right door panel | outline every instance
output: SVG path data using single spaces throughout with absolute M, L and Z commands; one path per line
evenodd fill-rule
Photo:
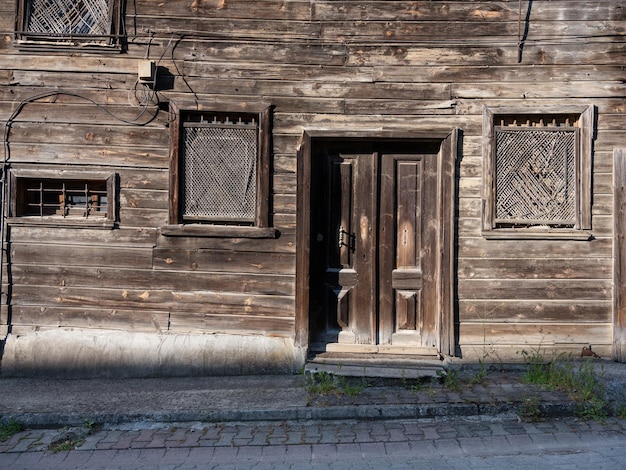
M 379 308 L 380 330 L 379 343 L 406 346 L 427 346 L 434 327 L 427 312 L 435 308 L 434 295 L 434 254 L 437 244 L 437 222 L 436 217 L 437 197 L 436 184 L 437 154 L 409 154 L 381 153 L 381 183 L 379 211 L 379 255 L 380 303 Z

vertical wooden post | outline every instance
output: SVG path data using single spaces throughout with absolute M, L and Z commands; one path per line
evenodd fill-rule
M 626 362 L 626 247 L 625 243 L 626 227 L 626 149 L 615 149 L 613 157 L 614 169 L 613 177 L 614 195 L 614 224 L 613 231 L 614 235 L 613 252 L 614 263 L 613 274 L 614 279 L 613 286 L 613 359 L 620 362 Z

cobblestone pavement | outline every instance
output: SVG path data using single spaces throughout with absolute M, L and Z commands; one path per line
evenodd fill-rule
M 298 421 L 206 424 L 200 423 L 171 426 L 135 423 L 124 427 L 87 426 L 79 428 L 25 430 L 0 443 L 0 469 L 208 469 L 212 468 L 227 469 L 371 469 L 394 468 L 447 469 L 501 469 L 505 466 L 512 469 L 570 469 L 578 466 L 591 467 L 595 470 L 623 468 L 626 455 L 626 420 L 611 417 L 602 423 L 569 418 L 530 422 L 508 419 L 452 419 L 316 421 Z

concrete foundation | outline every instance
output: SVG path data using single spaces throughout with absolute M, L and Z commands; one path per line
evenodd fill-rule
M 0 370 L 1 376 L 14 377 L 97 378 L 118 377 L 174 377 L 212 375 L 272 374 L 289 374 L 301 370 L 305 361 L 305 351 L 295 347 L 292 338 L 236 335 L 161 334 L 100 330 L 59 329 L 37 332 L 22 336 L 8 335 L 5 341 Z

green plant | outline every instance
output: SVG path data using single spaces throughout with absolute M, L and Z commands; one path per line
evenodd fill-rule
M 607 406 L 606 402 L 602 399 L 598 397 L 593 397 L 588 400 L 579 403 L 576 411 L 577 416 L 584 420 L 589 420 L 604 421 L 607 416 Z
M 454 391 L 458 391 L 460 388 L 460 380 L 458 371 L 454 369 L 447 369 L 445 372 L 437 371 L 437 375 L 443 382 L 444 387 L 450 390 Z
M 24 430 L 25 429 L 23 425 L 13 419 L 12 419 L 5 423 L 0 423 L 0 441 L 4 441 L 8 439 L 14 435 Z
M 584 419 L 592 419 L 603 420 L 606 416 L 607 403 L 603 398 L 604 391 L 590 359 L 575 366 L 575 362 L 563 354 L 557 355 L 548 361 L 540 350 L 529 352 L 522 350 L 521 352 L 526 364 L 526 369 L 524 377 L 526 382 L 545 386 L 549 388 L 566 392 L 577 405 L 577 415 Z
M 93 434 L 99 432 L 102 428 L 102 424 L 89 419 L 84 419 L 83 422 L 83 426 L 87 429 L 88 433 L 89 434 Z
M 622 419 L 626 419 L 626 404 L 620 404 L 618 408 L 615 410 L 615 414 L 618 418 Z
M 344 378 L 325 371 L 321 371 L 310 375 L 307 385 L 307 390 L 309 394 L 320 395 L 331 395 L 339 396 L 346 395 L 354 399 L 360 394 L 364 387 L 363 384 L 352 382 Z
M 352 383 L 348 381 L 344 381 L 346 382 L 343 382 L 343 389 L 346 395 L 350 396 L 351 398 L 356 399 L 363 389 L 363 385 L 355 383 Z
M 541 417 L 541 411 L 539 405 L 539 401 L 537 397 L 525 397 L 522 402 L 522 408 L 520 412 L 521 417 L 528 420 L 533 422 L 538 421 Z
M 337 384 L 335 380 L 335 376 L 325 371 L 320 371 L 322 372 L 317 372 L 311 375 L 308 382 L 308 389 L 309 393 L 325 395 L 331 393 L 335 392 L 337 389 Z
M 48 450 L 54 453 L 73 450 L 84 442 L 84 438 L 80 436 L 74 432 L 69 431 L 64 433 L 58 438 L 51 442 L 48 447 Z
M 472 384 L 479 384 L 483 383 L 487 375 L 488 371 L 483 359 L 479 359 L 479 363 L 480 367 L 470 382 Z

